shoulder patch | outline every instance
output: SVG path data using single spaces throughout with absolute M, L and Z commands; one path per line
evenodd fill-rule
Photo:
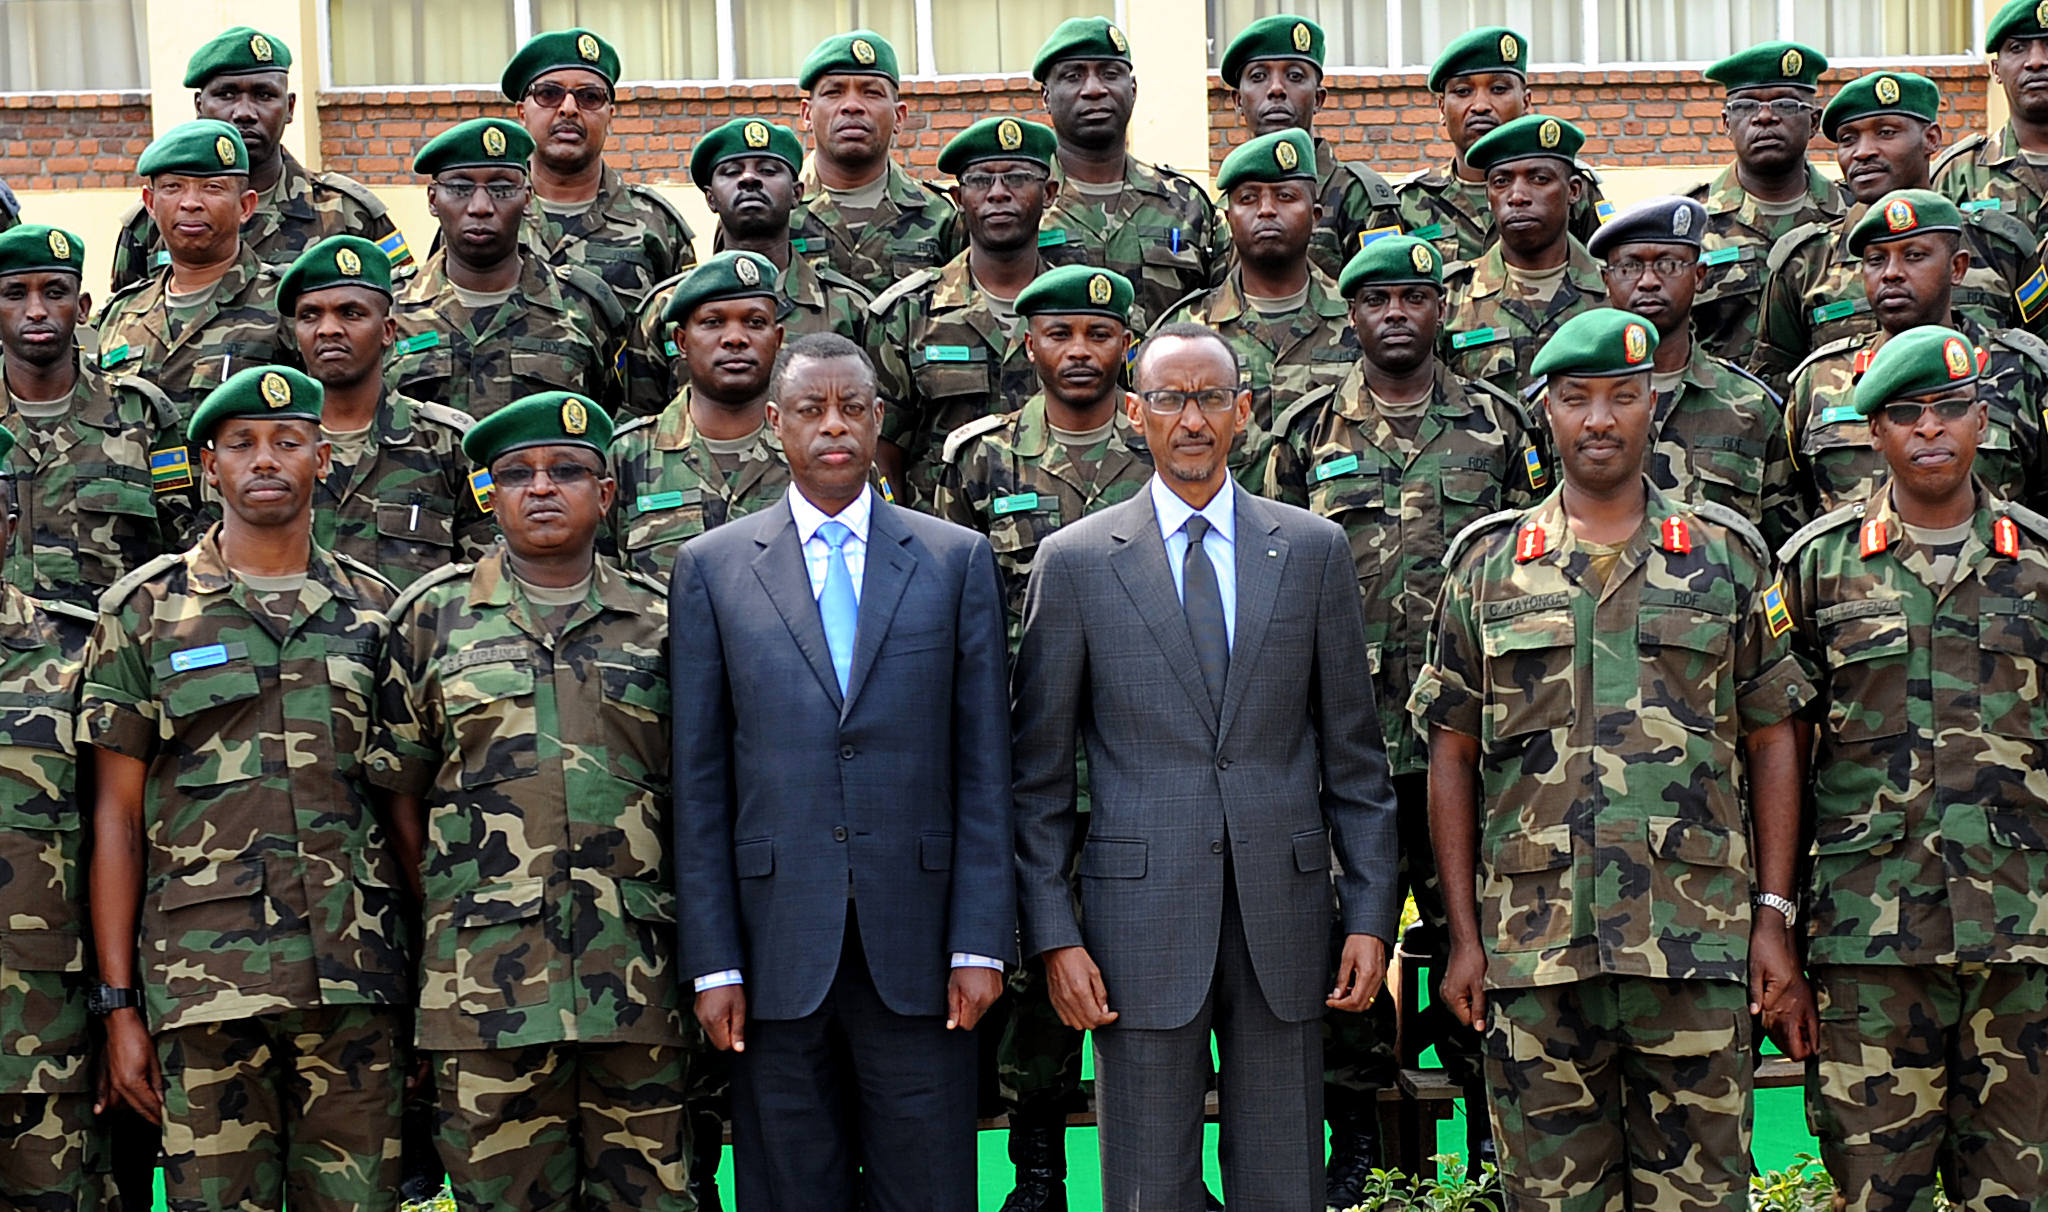
M 1432 168 L 1426 167 L 1414 171 L 1393 182 L 1393 187 L 1397 192 L 1410 186 L 1421 182 L 1431 174 Z
M 1932 178 L 1938 181 L 1947 165 L 1961 158 L 1973 155 L 1976 150 L 1989 142 L 1983 133 L 1977 132 L 1969 135 L 1950 145 L 1937 155 L 1932 164 Z
M 387 613 L 387 617 L 395 623 L 408 612 L 416 601 L 434 587 L 454 579 L 466 579 L 475 568 L 475 564 L 468 562 L 454 562 L 432 570 L 398 593 Z
M 1524 429 L 1533 432 L 1536 428 L 1526 401 L 1485 379 L 1457 379 L 1467 394 L 1477 394 L 1489 397 L 1493 403 L 1505 407 Z M 1547 383 L 1547 376 L 1541 381 Z
M 1191 292 L 1168 306 L 1152 327 L 1157 327 L 1182 319 L 1195 319 L 1192 313 L 1200 302 L 1215 291 L 1216 287 L 1203 287 Z M 1185 309 L 1191 313 L 1186 316 L 1181 315 Z
M 875 298 L 868 306 L 868 313 L 879 318 L 887 314 L 898 301 L 917 291 L 933 284 L 942 276 L 939 267 L 929 267 L 899 279 Z
M 2048 517 L 2016 502 L 2006 502 L 2004 512 L 2038 538 L 2048 540 Z
M 615 333 L 625 325 L 627 317 L 624 307 L 611 287 L 596 273 L 578 265 L 564 265 L 552 267 L 560 280 L 576 289 L 596 304 L 603 322 Z
M 356 180 L 343 174 L 324 171 L 310 174 L 315 183 L 343 194 L 363 206 L 372 217 L 384 217 L 388 212 L 387 207 L 376 194 Z
M 1795 227 L 1773 244 L 1766 258 L 1766 274 L 1775 274 L 1796 252 L 1800 247 L 1814 239 L 1825 235 L 1830 229 L 1830 224 L 1814 221 Z
M 1736 511 L 1716 502 L 1702 500 L 1689 503 L 1689 508 L 1697 515 L 1723 527 L 1746 543 L 1767 567 L 1773 558 L 1768 544 L 1753 522 Z
M 1716 367 L 1730 372 L 1755 385 L 1776 406 L 1782 407 L 1784 401 L 1766 382 L 1743 366 L 1728 359 L 1713 356 L 1712 360 Z
M 646 201 L 661 211 L 676 225 L 685 243 L 691 246 L 690 250 L 694 259 L 694 247 L 695 233 L 679 209 L 663 195 L 651 187 L 637 183 L 627 183 L 626 191 Z
M 415 414 L 430 421 L 453 429 L 459 434 L 466 434 L 469 428 L 475 424 L 475 418 L 457 409 L 435 402 L 414 400 L 412 406 Z
M 93 321 L 95 326 L 104 327 L 124 301 L 132 297 L 156 281 L 156 273 L 146 271 L 143 276 L 111 294 Z
M 1503 510 L 1478 518 L 1464 527 L 1451 541 L 1446 550 L 1442 563 L 1445 569 L 1455 569 L 1468 546 L 1488 532 L 1501 528 L 1521 517 L 1524 511 L 1518 510 Z
M 1179 184 L 1199 196 L 1204 196 L 1201 185 L 1190 175 L 1163 163 L 1154 162 L 1146 165 L 1167 181 Z
M 942 465 L 951 465 L 961 450 L 975 438 L 998 429 L 1008 423 L 1014 414 L 988 414 L 957 427 L 947 434 L 942 451 Z
M 1801 548 L 1822 534 L 1859 521 L 1862 515 L 1857 503 L 1852 502 L 1822 514 L 1799 529 L 1778 549 L 1777 558 L 1781 565 L 1789 566 Z
M 135 568 L 109 586 L 99 599 L 99 610 L 102 615 L 117 613 L 126 601 L 137 589 L 183 562 L 183 552 L 167 552 Z

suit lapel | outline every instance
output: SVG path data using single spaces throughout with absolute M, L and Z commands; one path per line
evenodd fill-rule
M 809 578 L 794 519 L 785 503 L 775 508 L 782 524 L 757 532 L 756 541 L 762 549 L 753 561 L 753 570 L 834 707 L 844 708 L 817 601 L 811 594 Z
M 1213 733 L 1217 730 L 1217 713 L 1201 676 L 1199 662 L 1171 573 L 1149 488 L 1114 509 L 1119 512 L 1112 530 L 1111 564 L 1136 608 L 1197 711 Z
M 863 573 L 854 654 L 843 713 L 858 699 L 918 560 L 906 546 L 911 535 L 894 513 L 894 507 L 876 497 L 872 501 L 865 567 Z
M 1263 643 L 1273 617 L 1289 547 L 1263 503 L 1239 489 L 1235 494 L 1235 557 L 1237 601 L 1234 638 L 1218 732 L 1219 742 L 1226 737 L 1241 704 L 1251 675 L 1257 667 Z

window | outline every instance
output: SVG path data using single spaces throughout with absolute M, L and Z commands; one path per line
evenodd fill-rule
M 339 85 L 454 83 L 496 83 L 514 50 L 514 0 L 433 5 L 424 0 L 328 0 L 330 80 Z
M 0 0 L 0 92 L 129 90 L 149 87 L 145 0 Z

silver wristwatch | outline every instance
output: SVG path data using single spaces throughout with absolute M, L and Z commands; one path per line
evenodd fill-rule
M 1796 902 L 1791 899 L 1769 892 L 1759 892 L 1752 897 L 1753 905 L 1776 909 L 1781 913 L 1788 927 L 1796 922 L 1798 909 Z

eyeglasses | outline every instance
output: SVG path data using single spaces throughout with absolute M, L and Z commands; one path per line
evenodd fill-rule
M 523 200 L 528 186 L 522 182 L 496 181 L 482 187 L 491 201 L 500 204 Z M 452 201 L 465 204 L 472 198 L 480 187 L 477 183 L 465 180 L 437 180 L 433 184 Z
M 1017 170 L 1001 173 L 979 172 L 968 172 L 960 175 L 959 184 L 968 191 L 985 193 L 1000 182 L 1007 191 L 1014 193 L 1044 183 L 1048 178 L 1046 174 L 1025 170 Z
M 598 470 L 581 463 L 565 462 L 542 468 L 527 466 L 513 466 L 492 473 L 493 485 L 498 488 L 519 491 L 530 488 L 542 473 L 558 488 L 572 487 L 599 476 Z
M 1729 120 L 1748 121 L 1755 119 L 1761 111 L 1767 108 L 1779 122 L 1789 122 L 1805 114 L 1818 112 L 1818 107 L 1797 98 L 1779 98 L 1767 102 L 1749 98 L 1728 99 L 1724 104 L 1724 111 Z
M 1227 413 L 1235 406 L 1237 395 L 1236 390 L 1224 388 L 1211 388 L 1191 392 L 1172 389 L 1163 389 L 1137 393 L 1150 413 L 1160 416 L 1179 416 L 1191 399 L 1202 413 L 1213 415 Z
M 1697 264 L 1697 260 L 1683 260 L 1675 258 L 1659 258 L 1652 261 L 1631 260 L 1613 263 L 1603 266 L 1602 272 L 1607 276 L 1618 281 L 1629 282 L 1639 280 L 1647 270 L 1654 268 L 1660 278 L 1673 278 L 1689 271 Z
M 611 94 L 602 87 L 591 85 L 580 86 L 572 89 L 555 82 L 542 82 L 531 85 L 526 95 L 544 109 L 558 109 L 566 98 L 573 96 L 579 109 L 593 111 L 608 107 L 612 102 Z
M 1912 427 L 1919 423 L 1925 411 L 1932 409 L 1938 419 L 1944 422 L 1951 422 L 1962 419 L 1975 407 L 1976 400 L 1948 399 L 1927 404 L 1921 403 L 1893 403 L 1884 405 L 1882 411 L 1885 418 L 1891 425 L 1903 428 Z

